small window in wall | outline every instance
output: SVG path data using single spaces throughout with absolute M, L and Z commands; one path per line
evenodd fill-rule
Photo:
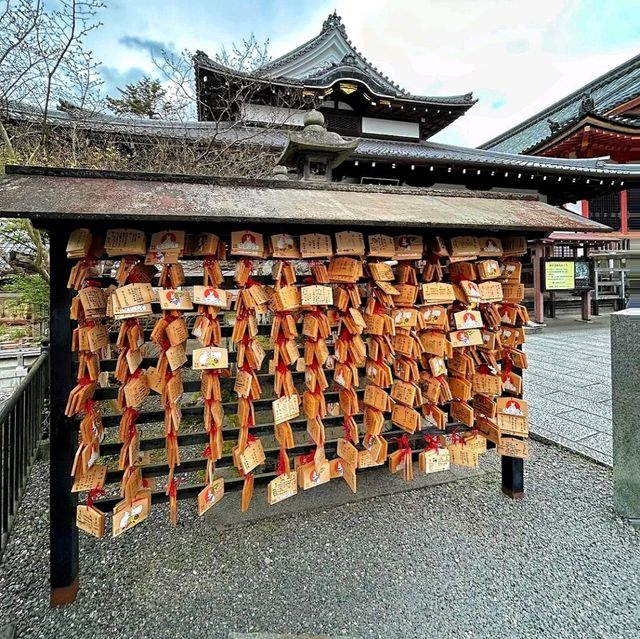
M 573 250 L 573 247 L 564 245 L 553 245 L 552 250 L 552 256 L 560 258 L 570 258 L 575 257 Z
M 610 217 L 612 218 L 619 217 L 620 213 L 620 200 L 619 193 L 613 193 L 597 197 L 590 200 L 590 215 L 594 217 Z

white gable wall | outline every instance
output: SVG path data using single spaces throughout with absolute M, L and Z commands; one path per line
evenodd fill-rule
M 347 43 L 343 36 L 338 32 L 334 32 L 327 39 L 318 46 L 307 52 L 300 57 L 296 57 L 292 60 L 270 70 L 268 75 L 273 77 L 280 76 L 284 76 L 299 79 L 306 77 L 319 66 L 323 66 L 327 63 L 340 62 L 346 54 L 352 51 L 351 47 Z

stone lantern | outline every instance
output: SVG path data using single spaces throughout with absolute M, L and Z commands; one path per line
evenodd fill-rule
M 359 139 L 344 140 L 338 133 L 326 131 L 324 115 L 315 109 L 306 113 L 303 120 L 304 126 L 303 131 L 290 133 L 287 145 L 276 164 L 296 169 L 298 180 L 326 182 L 332 180 L 332 170 L 351 155 L 358 145 Z

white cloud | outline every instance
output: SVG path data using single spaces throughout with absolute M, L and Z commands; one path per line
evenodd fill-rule
M 581 3 L 576 0 L 539 0 L 532 2 L 505 0 L 482 1 L 472 0 L 409 0 L 390 2 L 379 0 L 368 0 L 366 12 L 358 1 L 339 0 L 336 5 L 350 37 L 363 54 L 400 85 L 413 93 L 446 95 L 472 92 L 482 99 L 464 116 L 437 136 L 435 140 L 476 146 L 515 125 L 637 53 L 637 47 L 612 45 L 609 51 L 584 54 L 570 49 L 567 43 L 576 39 L 574 13 Z

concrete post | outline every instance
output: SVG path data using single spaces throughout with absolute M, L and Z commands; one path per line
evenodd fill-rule
M 640 527 L 640 438 L 640 391 L 639 387 L 640 373 L 640 309 L 630 309 L 611 314 L 612 415 L 613 419 L 613 465 L 614 487 L 614 507 L 617 513 L 636 527 Z

